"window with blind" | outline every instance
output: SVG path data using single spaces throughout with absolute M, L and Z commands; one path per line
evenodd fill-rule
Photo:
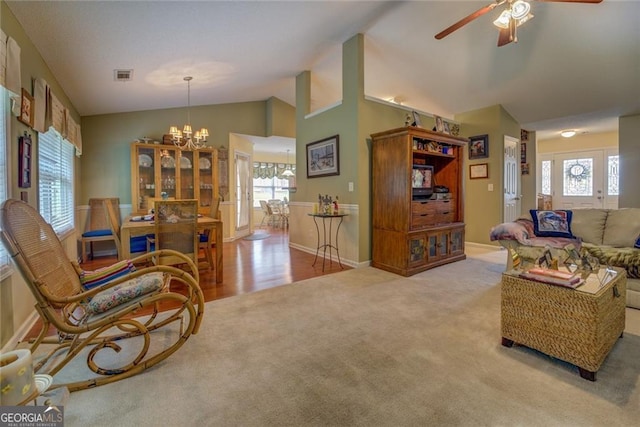
M 8 92 L 4 87 L 0 86 L 0 203 L 2 203 L 6 200 L 8 192 L 7 193 L 9 172 L 6 161 L 8 156 L 7 155 L 8 146 L 7 142 L 9 138 L 8 134 L 9 128 L 9 110 L 8 106 L 9 100 Z M 4 277 L 4 273 L 8 271 L 9 263 L 8 255 L 4 247 L 4 245 L 0 244 L 0 270 L 2 273 L 2 277 Z
M 46 133 L 39 133 L 38 144 L 39 206 L 40 213 L 43 217 L 53 228 L 60 237 L 74 228 L 74 207 L 73 184 L 74 147 L 71 143 L 62 138 L 60 134 L 51 127 Z

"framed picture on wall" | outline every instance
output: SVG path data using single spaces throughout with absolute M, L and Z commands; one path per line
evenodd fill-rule
M 34 99 L 24 88 L 22 89 L 21 102 L 20 114 L 17 119 L 29 127 L 33 127 L 34 123 Z
M 20 188 L 27 188 L 31 187 L 31 169 L 32 147 L 31 137 L 25 134 L 24 136 L 19 137 L 19 157 L 18 161 L 19 169 L 18 183 Z
M 470 165 L 470 179 L 479 179 L 488 178 L 488 164 L 486 163 L 482 163 L 480 164 L 476 164 Z
M 324 139 L 310 143 L 306 145 L 307 163 L 307 177 L 311 178 L 335 175 L 339 175 L 339 135 L 335 135 Z
M 489 157 L 488 150 L 488 135 L 481 135 L 473 136 L 469 138 L 469 159 L 471 160 Z

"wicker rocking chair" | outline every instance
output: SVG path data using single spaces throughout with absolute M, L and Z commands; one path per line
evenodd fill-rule
M 90 272 L 83 272 L 77 263 L 69 260 L 53 229 L 32 206 L 20 201 L 8 199 L 1 207 L 2 240 L 37 301 L 35 307 L 43 323 L 41 332 L 31 344 L 30 350 L 34 355 L 34 372 L 48 374 L 54 377 L 52 388 L 66 386 L 72 391 L 103 385 L 138 374 L 168 357 L 182 346 L 191 334 L 197 333 L 203 316 L 204 303 L 202 291 L 194 277 L 198 269 L 190 258 L 185 257 L 184 263 L 189 265 L 193 274 L 174 267 L 160 265 L 135 269 L 133 262 L 144 262 L 159 253 L 145 254 L 131 260 L 119 261 L 116 266 Z M 85 353 L 87 367 L 96 374 L 63 384 L 57 381 L 56 376 L 73 358 Z M 175 340 L 169 341 L 165 333 L 152 331 L 163 328 L 173 328 Z M 44 343 L 56 345 L 50 352 L 35 352 Z M 181 283 L 181 293 L 171 291 L 168 284 L 173 281 Z M 51 325 L 57 328 L 58 336 L 50 337 L 48 332 Z M 133 348 L 126 357 L 120 350 L 126 346 Z M 151 338 L 158 337 L 158 344 L 150 348 Z M 177 252 L 168 250 L 166 255 L 182 256 Z M 160 303 L 164 311 L 159 312 Z

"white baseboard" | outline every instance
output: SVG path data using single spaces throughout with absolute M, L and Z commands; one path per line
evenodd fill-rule
M 39 318 L 37 312 L 34 310 L 30 316 L 26 319 L 20 327 L 1 349 L 1 352 L 6 352 L 15 349 L 18 345 L 28 333 L 35 324 Z

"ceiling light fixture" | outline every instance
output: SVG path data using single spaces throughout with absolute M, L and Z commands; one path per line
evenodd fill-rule
M 193 135 L 190 119 L 190 82 L 194 77 L 188 76 L 182 79 L 187 82 L 188 88 L 187 122 L 184 126 L 183 130 L 181 131 L 175 126 L 171 126 L 169 132 L 172 136 L 172 143 L 182 150 L 196 150 L 206 147 L 205 143 L 209 134 L 208 129 L 203 127 Z
M 287 149 L 287 163 L 285 171 L 281 174 L 283 175 L 281 176 L 290 177 L 295 175 L 293 171 L 291 169 L 289 163 L 289 149 Z
M 576 133 L 576 131 L 574 130 L 565 130 L 561 132 L 561 136 L 567 138 L 573 137 Z
M 531 7 L 528 2 L 522 0 L 518 0 L 510 4 L 509 10 L 504 10 L 500 15 L 493 23 L 497 27 L 503 29 L 508 29 L 511 19 L 515 20 L 516 28 L 529 20 L 535 16 L 530 13 Z

